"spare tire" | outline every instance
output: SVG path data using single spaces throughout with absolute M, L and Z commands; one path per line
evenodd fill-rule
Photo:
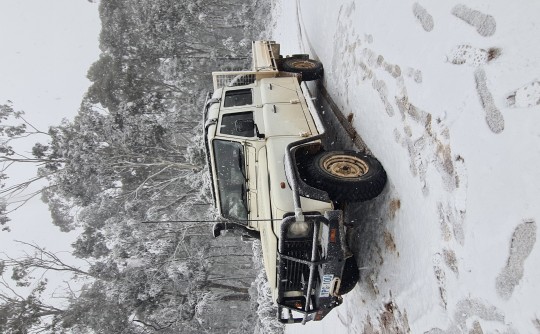
M 323 151 L 314 156 L 307 164 L 305 172 L 307 176 L 307 180 L 310 185 L 327 192 L 332 200 L 341 203 L 366 201 L 377 197 L 383 190 L 387 180 L 387 176 L 385 171 L 380 162 L 374 157 L 364 154 L 352 151 Z
M 314 60 L 310 59 L 294 58 L 288 58 L 283 61 L 282 67 L 285 72 L 301 73 L 303 81 L 309 81 L 318 79 L 322 77 L 323 73 L 323 66 L 321 62 Z

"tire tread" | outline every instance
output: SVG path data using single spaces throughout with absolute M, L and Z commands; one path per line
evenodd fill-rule
M 384 188 L 387 180 L 386 172 L 378 160 L 371 156 L 352 151 L 323 151 L 316 155 L 307 163 L 306 172 L 309 184 L 327 192 L 332 200 L 343 203 L 348 202 L 358 202 L 370 200 L 378 196 Z M 352 155 L 361 159 L 369 165 L 369 172 L 355 180 L 341 180 L 337 177 L 330 175 L 320 167 L 320 161 L 326 157 L 330 156 L 333 154 L 343 154 Z

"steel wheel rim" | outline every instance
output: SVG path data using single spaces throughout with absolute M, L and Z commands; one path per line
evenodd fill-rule
M 361 159 L 353 156 L 347 155 L 334 155 L 329 157 L 322 162 L 322 166 L 325 172 L 333 176 L 348 179 L 355 179 L 363 176 L 368 173 L 369 167 L 367 163 Z

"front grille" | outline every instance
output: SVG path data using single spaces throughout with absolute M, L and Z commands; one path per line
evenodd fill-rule
M 293 240 L 289 239 L 289 240 L 285 241 L 285 248 L 283 253 L 290 256 L 294 256 L 303 260 L 310 260 L 312 247 L 312 239 Z
M 284 291 L 292 291 L 303 290 L 307 284 L 307 281 L 309 277 L 309 266 L 306 264 L 287 259 L 282 258 L 280 266 L 282 267 L 284 276 L 282 280 Z M 285 248 L 283 254 L 292 257 L 307 261 L 311 260 L 312 244 L 312 240 L 305 240 L 295 241 L 289 240 L 285 242 Z

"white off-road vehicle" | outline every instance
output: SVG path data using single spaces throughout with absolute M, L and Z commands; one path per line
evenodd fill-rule
M 272 41 L 254 41 L 253 46 L 253 70 L 237 72 L 213 72 L 214 92 L 209 95 L 204 107 L 205 129 L 205 144 L 216 206 L 224 220 L 214 226 L 214 236 L 218 236 L 223 229 L 241 229 L 244 233 L 261 241 L 265 268 L 274 299 L 278 307 L 278 319 L 283 323 L 306 322 L 312 320 L 320 320 L 342 301 L 341 295 L 350 291 L 358 280 L 358 268 L 345 240 L 346 224 L 343 219 L 343 213 L 339 208 L 343 203 L 369 200 L 377 196 L 385 186 L 386 174 L 380 163 L 373 157 L 352 151 L 325 151 L 323 147 L 324 126 L 303 81 L 319 79 L 323 73 L 322 64 L 303 55 L 282 57 L 279 52 L 279 45 Z

